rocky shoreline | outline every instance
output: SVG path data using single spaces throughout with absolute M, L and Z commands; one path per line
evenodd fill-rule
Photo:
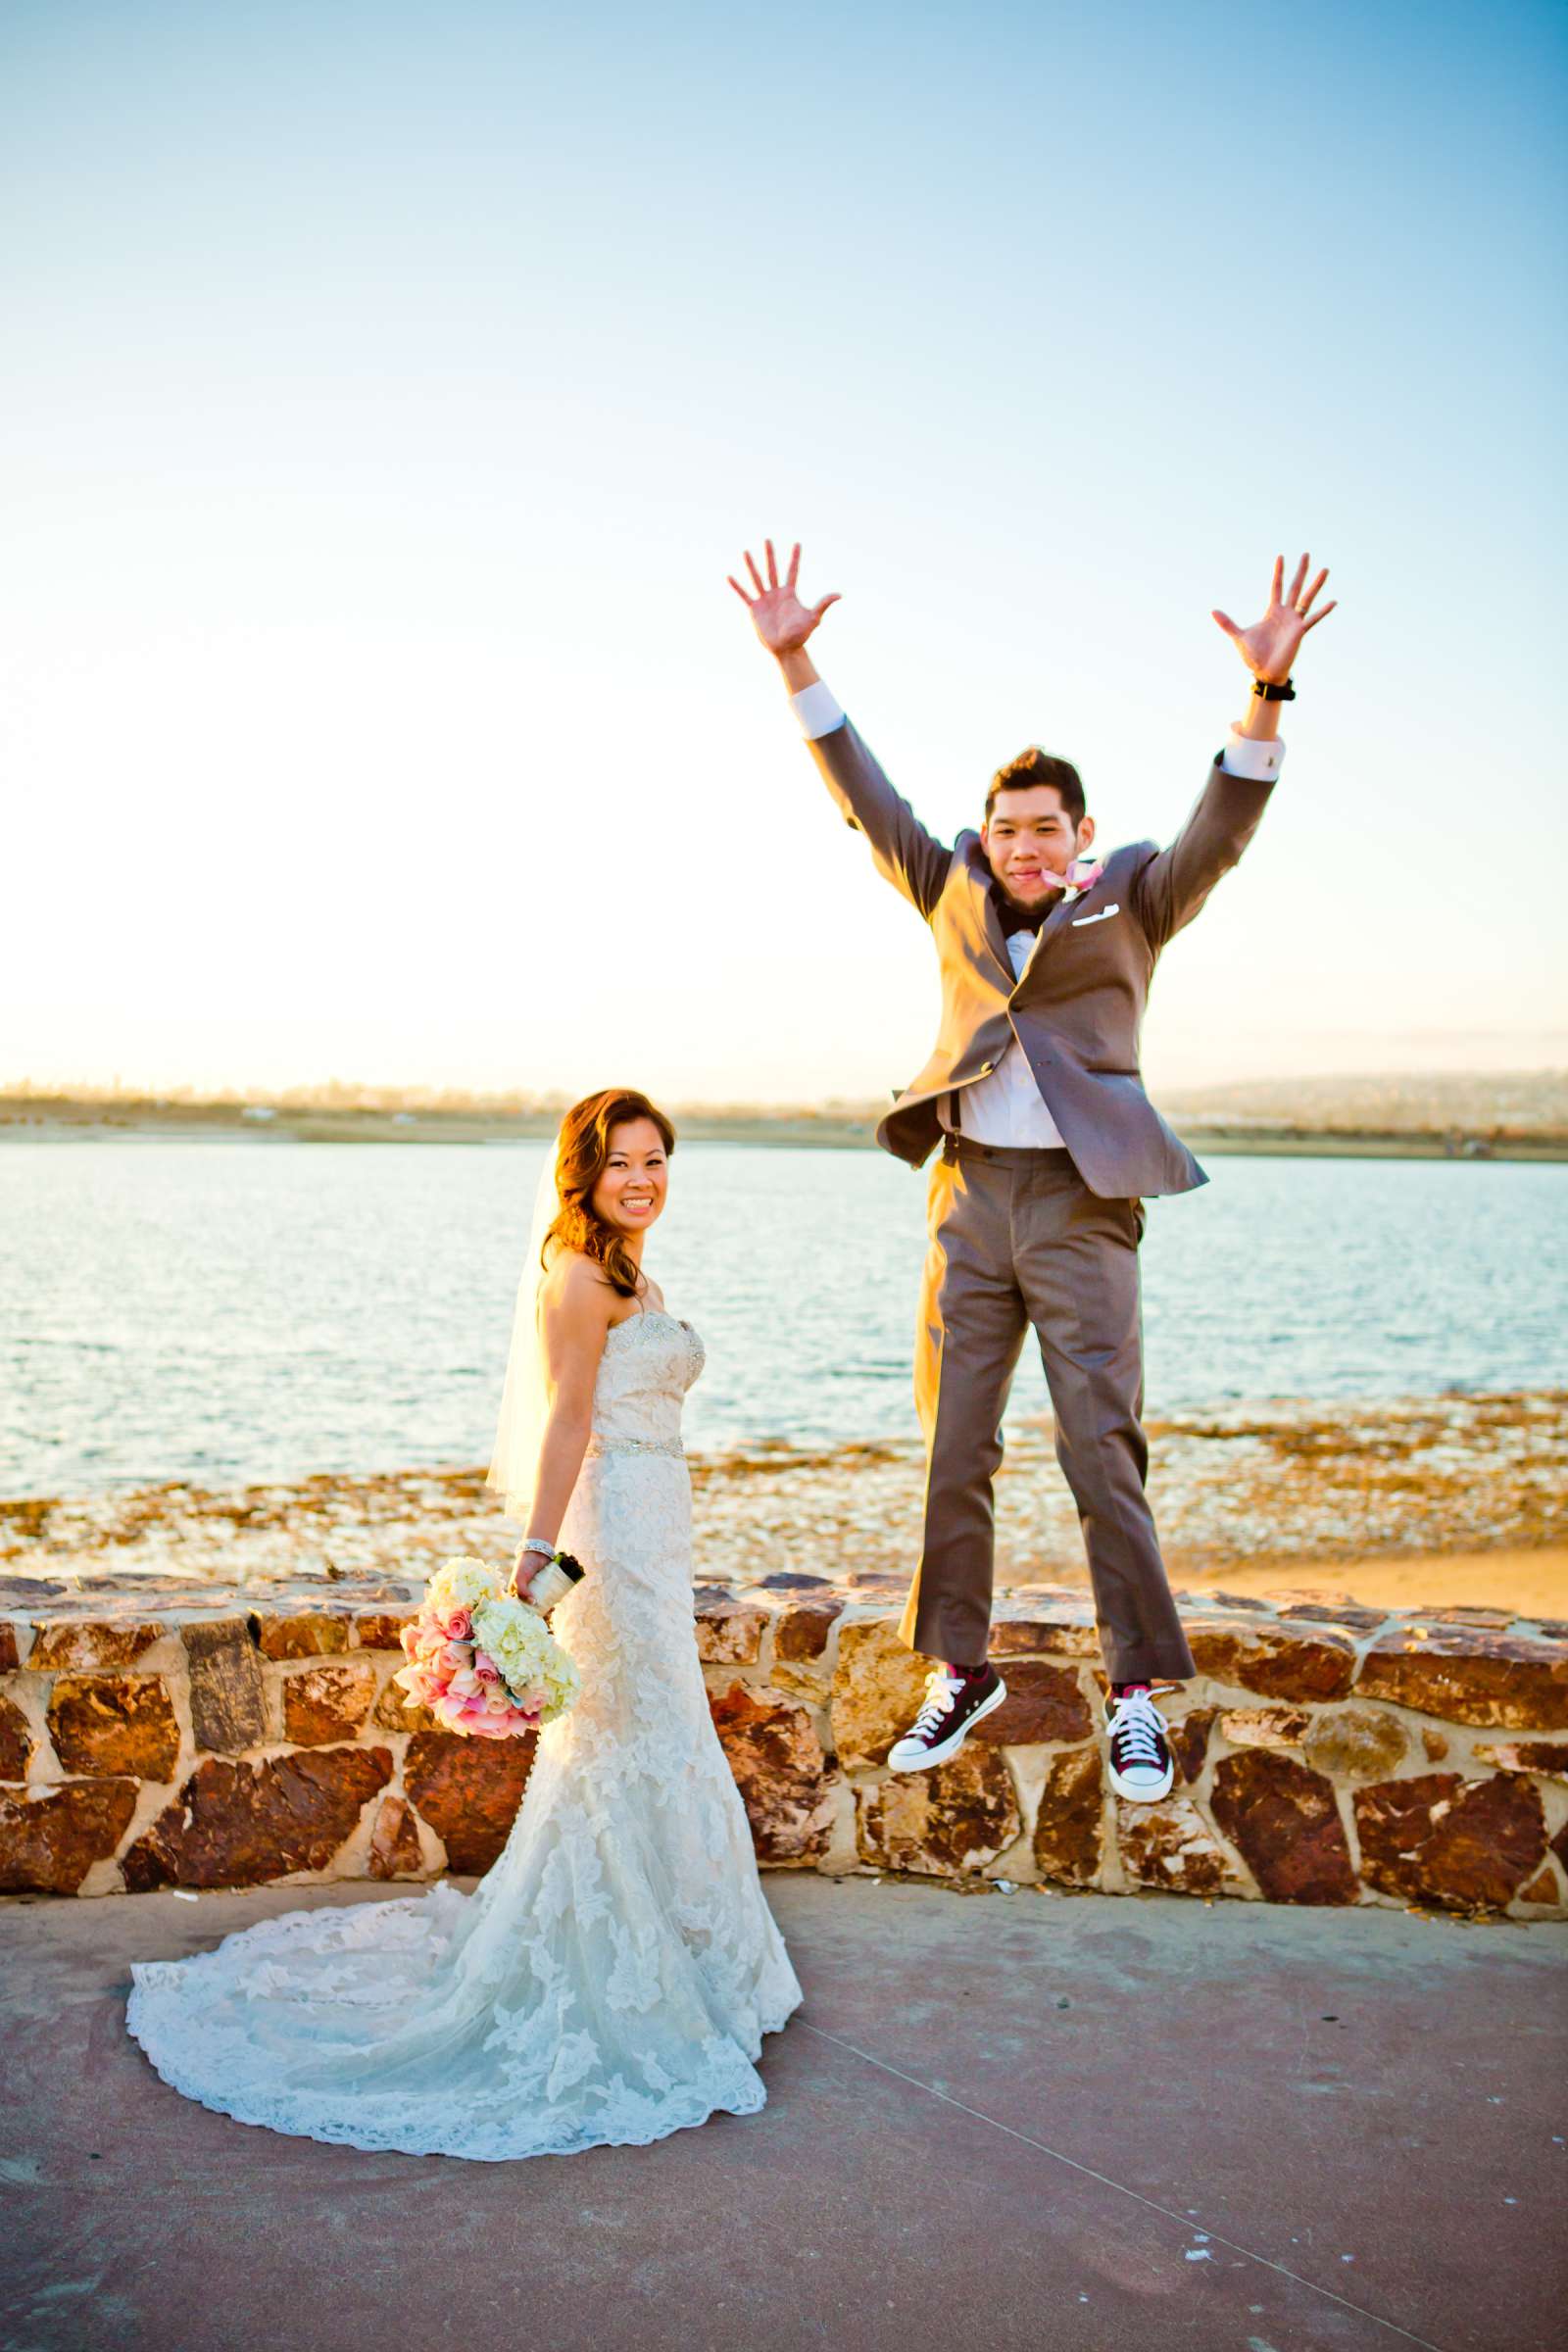
M 1371 1403 L 1237 1406 L 1151 1422 L 1151 1491 L 1172 1579 L 1199 1586 L 1267 1568 L 1278 1592 L 1371 1560 L 1540 1552 L 1568 1544 L 1568 1392 L 1544 1391 Z M 286 1583 L 422 1578 L 451 1550 L 504 1555 L 514 1537 L 477 1466 L 335 1476 L 217 1491 L 179 1482 L 90 1496 L 0 1500 L 0 1578 L 16 1594 L 102 1591 L 105 1579 L 242 1596 Z M 745 1592 L 774 1575 L 809 1573 L 846 1592 L 902 1592 L 918 1545 L 923 1467 L 913 1439 L 811 1450 L 778 1446 L 692 1457 L 696 1581 Z M 1081 1583 L 1084 1565 L 1075 1510 L 1054 1457 L 1049 1422 L 1013 1429 L 998 1486 L 998 1588 Z M 1460 1596 L 1486 1604 L 1496 1596 L 1481 1589 Z M 1568 1613 L 1568 1588 L 1553 1612 Z

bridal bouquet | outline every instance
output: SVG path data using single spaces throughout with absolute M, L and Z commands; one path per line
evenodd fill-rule
M 500 1572 L 475 1557 L 453 1556 L 430 1580 L 416 1622 L 402 1630 L 401 1641 L 408 1663 L 391 1678 L 450 1730 L 480 1738 L 503 1739 L 537 1730 L 564 1713 L 575 1701 L 581 1685 L 575 1666 L 536 1610 L 505 1591 Z

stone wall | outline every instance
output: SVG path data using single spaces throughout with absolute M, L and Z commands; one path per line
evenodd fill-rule
M 1177 1789 L 1158 1806 L 1120 1806 L 1105 1788 L 1098 1643 L 1084 1603 L 1041 1588 L 995 1626 L 992 1645 L 1010 1694 L 951 1764 L 925 1775 L 890 1776 L 885 1751 L 919 1700 L 923 1666 L 898 1645 L 886 1600 L 857 1601 L 814 1580 L 779 1577 L 761 1593 L 699 1592 L 696 1630 L 712 1711 L 765 1865 L 1133 1891 L 1141 1888 L 1308 1904 L 1378 1902 L 1529 1918 L 1568 1915 L 1568 1624 L 1525 1624 L 1483 1609 L 1399 1617 L 1378 1611 L 1235 1603 L 1184 1611 L 1200 1674 L 1168 1706 L 1179 1762 Z M 63 1593 L 0 1614 L 0 1891 L 74 1894 L 483 1873 L 500 1851 L 531 1765 L 531 1742 L 480 1743 L 445 1734 L 391 1682 L 413 1592 L 316 1586 L 250 1610 L 204 1594 L 116 1588 L 96 1594 Z

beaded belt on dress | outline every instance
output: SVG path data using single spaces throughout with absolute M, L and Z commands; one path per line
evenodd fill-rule
M 590 1439 L 586 1450 L 586 1457 L 613 1454 L 656 1454 L 681 1457 L 684 1453 L 684 1446 L 680 1440 L 662 1441 L 607 1440 L 595 1437 Z

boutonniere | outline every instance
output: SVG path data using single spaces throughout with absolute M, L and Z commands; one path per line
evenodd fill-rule
M 1070 902 L 1092 888 L 1104 871 L 1104 861 L 1088 858 L 1078 858 L 1069 863 L 1063 897 Z

